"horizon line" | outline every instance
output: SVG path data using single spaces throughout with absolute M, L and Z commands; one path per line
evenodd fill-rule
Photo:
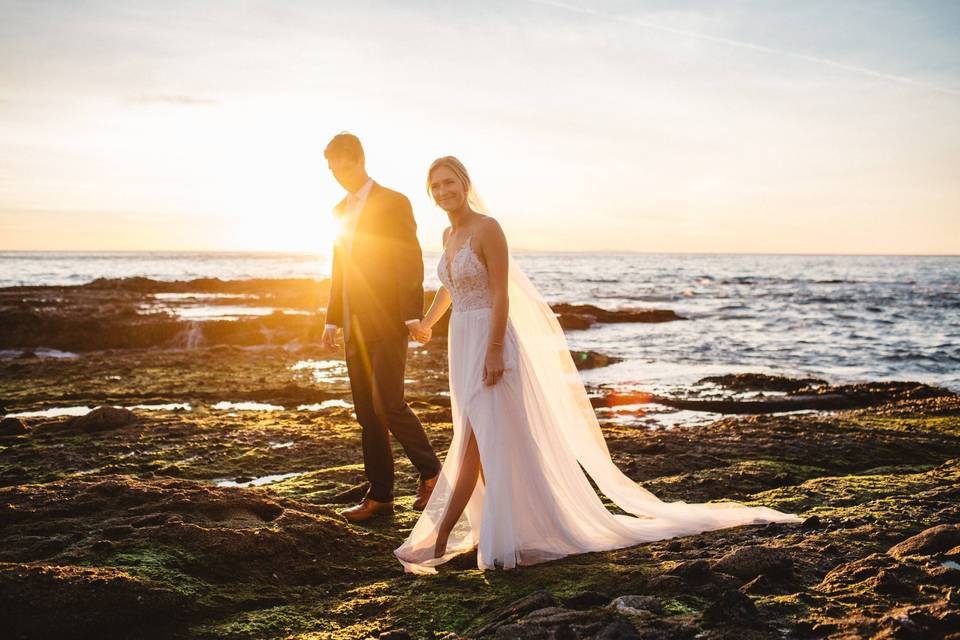
M 628 250 L 579 250 L 557 249 L 532 249 L 521 248 L 509 250 L 513 254 L 531 254 L 628 255 L 678 255 L 701 256 L 758 256 L 833 257 L 940 257 L 954 258 L 960 257 L 960 253 L 847 253 L 825 252 L 760 252 L 658 251 Z M 85 254 L 90 255 L 101 254 L 218 254 L 229 255 L 244 254 L 329 257 L 327 253 L 300 251 L 259 249 L 157 249 L 153 250 L 129 249 L 113 249 L 95 250 L 73 249 L 0 249 L 0 255 L 13 254 Z M 424 249 L 423 253 L 442 253 L 442 249 Z

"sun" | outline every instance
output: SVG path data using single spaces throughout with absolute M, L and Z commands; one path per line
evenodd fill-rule
M 232 220 L 228 223 L 231 227 L 223 237 L 217 239 L 217 243 L 234 250 L 301 253 L 331 255 L 333 244 L 340 232 L 341 226 L 331 212 L 313 212 L 307 215 L 299 215 L 295 212 L 279 213 L 268 220 L 250 219 Z

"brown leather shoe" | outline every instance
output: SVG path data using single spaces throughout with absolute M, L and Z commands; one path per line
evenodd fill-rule
M 414 510 L 422 511 L 427 504 L 440 475 L 438 474 L 431 479 L 423 480 L 422 478 L 418 484 L 417 493 L 417 497 L 413 505 Z
M 394 509 L 392 501 L 386 502 L 382 502 L 367 498 L 364 498 L 361 503 L 355 506 L 339 512 L 340 515 L 350 522 L 362 522 L 384 513 L 393 513 Z

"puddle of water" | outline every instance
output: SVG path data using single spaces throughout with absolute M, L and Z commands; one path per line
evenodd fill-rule
M 194 306 L 176 307 L 167 309 L 177 315 L 180 319 L 192 321 L 217 320 L 236 320 L 246 317 L 258 317 L 271 315 L 276 311 L 281 311 L 285 314 L 292 315 L 309 315 L 307 311 L 273 307 L 253 307 L 229 305 L 217 305 L 215 306 Z
M 664 408 L 660 411 L 648 412 L 643 418 L 643 423 L 648 427 L 694 427 L 709 424 L 724 417 L 720 414 L 714 413 L 683 410 L 675 410 L 668 408 Z
M 343 367 L 345 368 L 345 362 L 342 360 L 300 360 L 290 367 L 293 371 L 308 369 L 318 370 L 333 369 Z
M 285 442 L 269 442 L 269 448 L 274 449 L 278 449 L 289 448 L 295 445 L 295 441 L 289 441 Z
M 291 315 L 310 315 L 310 311 L 269 306 L 249 306 L 242 303 L 247 300 L 254 300 L 260 297 L 254 294 L 198 293 L 159 293 L 154 295 L 155 303 L 141 304 L 139 308 L 142 313 L 166 312 L 175 315 L 181 319 L 191 321 L 220 320 L 236 320 L 247 317 L 266 316 L 278 311 Z M 238 304 L 209 304 L 213 300 L 236 301 Z
M 183 292 L 179 293 L 158 293 L 154 294 L 155 299 L 160 300 L 170 300 L 174 301 L 193 300 L 228 299 L 255 299 L 259 297 L 255 294 L 244 294 L 214 293 Z
M 628 404 L 611 407 L 599 407 L 595 409 L 602 422 L 613 424 L 639 426 L 653 429 L 658 428 L 688 427 L 708 424 L 723 418 L 721 414 L 715 413 L 673 409 L 665 406 L 653 403 Z
M 296 371 L 307 370 L 311 371 L 314 382 L 344 382 L 349 380 L 346 364 L 343 360 L 300 360 L 291 366 L 291 370 Z
M 33 353 L 37 357 L 42 358 L 65 359 L 76 359 L 80 357 L 78 354 L 54 349 L 39 347 L 41 348 L 26 350 L 20 349 L 4 350 L 0 350 L 0 358 L 18 358 L 23 354 L 29 352 Z
M 136 409 L 147 410 L 188 411 L 192 411 L 192 407 L 190 403 L 170 403 L 166 404 L 145 404 L 133 405 L 125 407 L 132 410 Z
M 284 407 L 277 405 L 254 402 L 236 402 L 222 401 L 212 406 L 213 409 L 218 410 L 256 411 L 283 411 Z
M 67 359 L 75 359 L 80 357 L 78 354 L 54 349 L 43 348 L 39 348 L 32 351 L 39 357 L 44 358 Z
M 331 399 L 320 403 L 299 405 L 297 408 L 298 411 L 320 411 L 332 408 L 353 408 L 353 404 L 347 401 L 340 399 Z
M 44 410 L 13 413 L 8 414 L 4 417 L 21 417 L 32 418 L 45 417 L 84 416 L 94 409 L 93 407 L 83 406 L 69 406 L 67 407 L 55 407 Z M 137 409 L 144 410 L 167 410 L 174 411 L 178 410 L 191 411 L 193 407 L 188 403 L 170 403 L 168 404 L 145 404 L 129 406 L 125 408 L 133 410 Z
M 291 473 L 270 475 L 264 476 L 245 482 L 238 482 L 228 479 L 215 479 L 214 482 L 217 487 L 240 487 L 261 486 L 277 482 L 301 475 L 305 472 L 293 472 Z
M 763 400 L 787 398 L 789 394 L 785 392 L 769 390 L 764 391 L 756 390 L 734 390 L 715 383 L 709 382 L 687 388 L 674 389 L 674 392 L 690 392 L 692 398 L 699 399 L 738 400 L 742 401 L 753 400 Z
M 7 414 L 5 417 L 50 417 L 75 416 L 82 416 L 92 411 L 92 407 L 82 406 L 71 406 L 69 407 L 60 407 L 52 408 L 40 411 L 23 412 Z

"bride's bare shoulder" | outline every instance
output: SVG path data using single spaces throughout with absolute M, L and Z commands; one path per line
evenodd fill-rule
M 483 241 L 492 241 L 496 242 L 505 240 L 505 236 L 502 228 L 496 219 L 488 215 L 484 215 L 478 225 L 478 231 Z
M 476 236 L 480 256 L 489 269 L 492 259 L 496 264 L 500 264 L 502 258 L 507 255 L 507 244 L 505 235 L 499 223 L 495 218 L 486 215 L 478 222 Z

